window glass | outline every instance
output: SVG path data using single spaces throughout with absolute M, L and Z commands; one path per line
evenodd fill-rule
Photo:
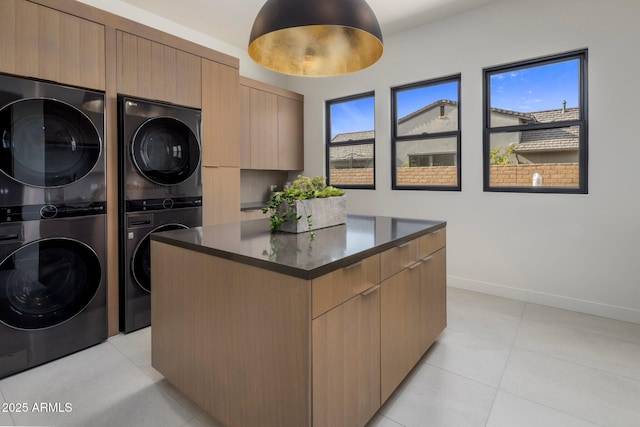
M 327 180 L 329 184 L 343 188 L 375 188 L 375 138 L 374 93 L 365 94 L 327 101 L 327 156 Z
M 392 132 L 393 168 L 393 189 L 421 189 L 460 190 L 460 80 L 460 75 L 392 88 L 394 126 Z
M 485 191 L 572 192 L 583 193 L 587 192 L 586 51 L 582 51 L 492 68 L 485 70 L 485 130 L 484 137 Z

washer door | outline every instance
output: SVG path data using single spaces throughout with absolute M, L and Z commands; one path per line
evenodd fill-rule
M 97 255 L 88 245 L 75 240 L 64 238 L 51 238 L 30 243 L 17 249 L 0 264 L 0 321 L 9 326 L 20 329 L 41 329 L 57 325 L 73 317 L 84 309 L 91 301 L 97 292 L 101 281 L 101 266 Z
M 187 125 L 179 120 L 168 117 L 158 117 L 146 121 L 139 127 L 134 136 L 131 146 L 131 155 L 136 169 L 149 181 L 162 185 L 175 185 L 183 182 L 193 174 L 198 168 L 200 156 L 200 149 L 197 138 Z
M 190 228 L 182 224 L 165 224 L 154 229 L 145 235 L 138 243 L 133 253 L 131 261 L 131 273 L 136 284 L 143 290 L 149 293 L 151 292 L 151 269 L 150 265 L 151 261 L 150 252 L 150 235 L 155 232 L 160 232 L 181 229 L 186 229 Z
M 57 187 L 70 184 L 85 177 L 98 163 L 101 152 L 101 142 L 100 135 L 87 116 L 75 107 L 57 100 L 37 98 L 26 98 L 5 106 L 0 111 L 0 171 L 21 184 L 38 187 Z

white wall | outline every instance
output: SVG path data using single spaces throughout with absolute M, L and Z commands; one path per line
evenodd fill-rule
M 286 86 L 286 77 L 282 75 L 269 71 L 258 65 L 249 57 L 245 49 L 241 49 L 230 44 L 192 29 L 119 0 L 76 0 L 78 1 L 143 24 L 173 35 L 207 47 L 240 59 L 240 75 L 280 86 Z M 180 0 L 167 0 L 171 2 Z
M 385 38 L 385 51 L 381 61 L 369 69 L 349 76 L 320 79 L 288 78 L 289 89 L 305 94 L 305 174 L 324 175 L 324 103 L 327 99 L 376 90 L 376 190 L 348 190 L 348 211 L 356 213 L 443 219 L 448 223 L 448 285 L 640 323 L 640 169 L 635 160 L 640 157 L 640 134 L 638 130 L 640 88 L 640 28 L 637 24 L 640 8 L 638 0 L 535 0 L 503 0 L 472 11 Z M 588 48 L 589 101 L 589 195 L 489 193 L 482 192 L 482 68 L 582 48 Z M 462 192 L 391 191 L 390 106 L 390 87 L 462 72 Z

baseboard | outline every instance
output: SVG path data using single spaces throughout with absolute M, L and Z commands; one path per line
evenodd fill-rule
M 527 302 L 594 315 L 618 320 L 640 324 L 640 310 L 567 297 L 517 288 L 453 276 L 447 276 L 448 286 L 454 287 Z

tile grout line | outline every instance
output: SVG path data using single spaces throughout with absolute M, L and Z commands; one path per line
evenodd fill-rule
M 493 411 L 497 397 L 497 395 L 501 390 L 501 386 L 507 366 L 511 357 L 515 342 L 517 338 L 524 315 L 527 304 L 526 302 L 523 304 L 518 323 L 515 333 L 513 336 L 509 349 L 509 353 L 506 359 L 505 364 L 502 370 L 502 373 L 498 382 L 490 409 L 485 420 L 484 426 L 486 427 Z

